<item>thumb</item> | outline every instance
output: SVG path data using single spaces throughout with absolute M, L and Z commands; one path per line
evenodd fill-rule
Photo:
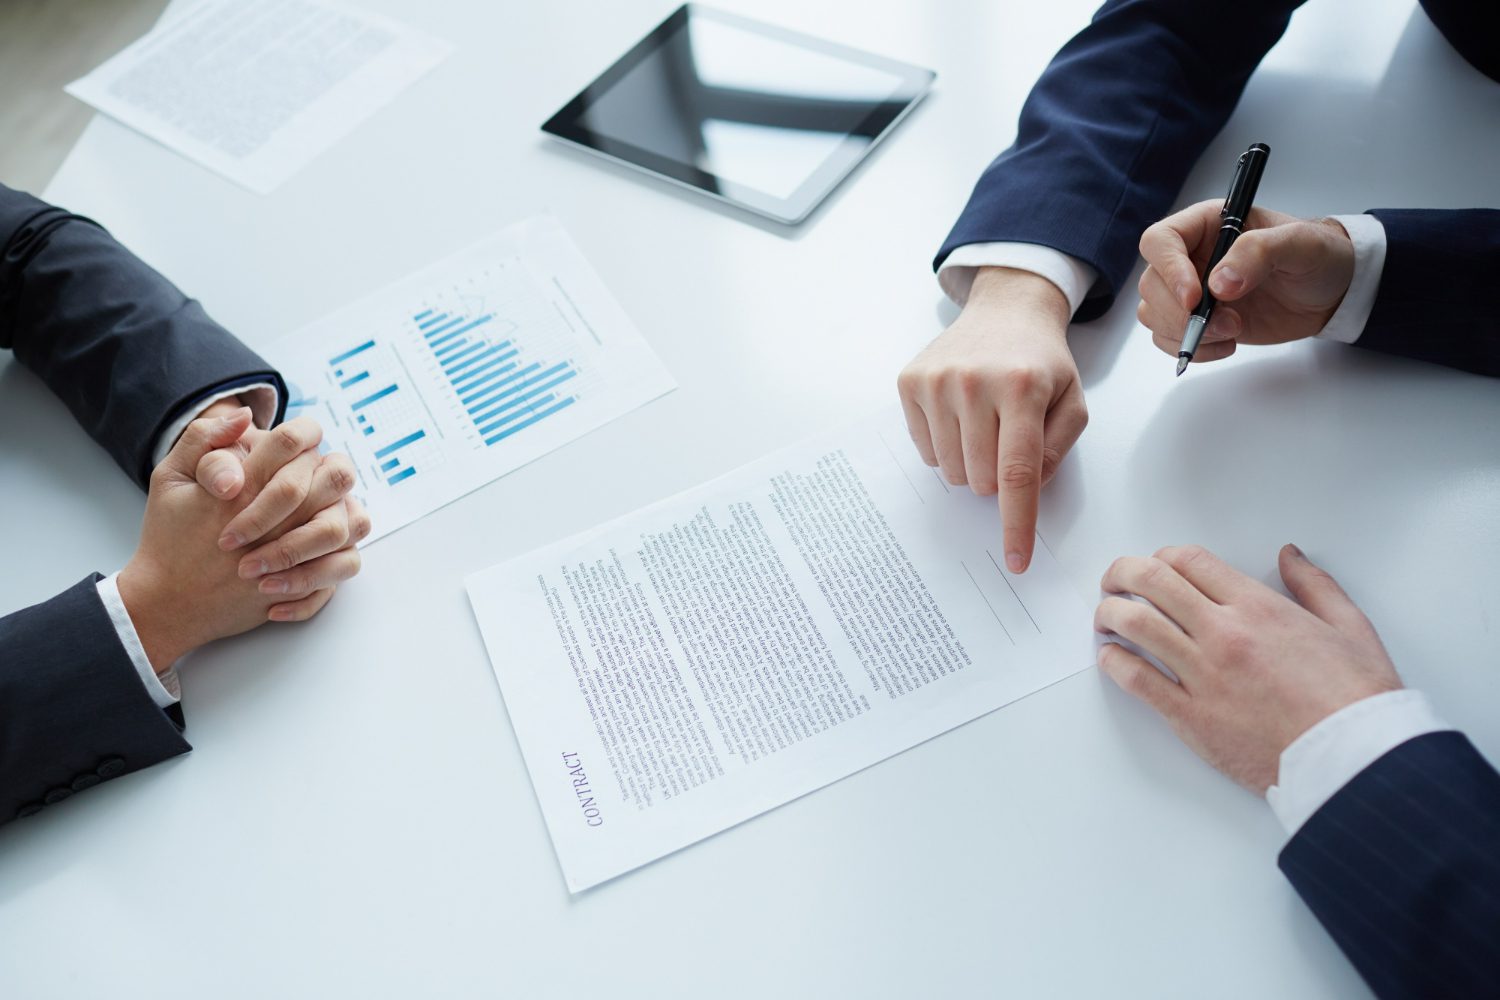
M 1368 620 L 1329 573 L 1312 563 L 1296 545 L 1288 544 L 1279 552 L 1279 572 L 1293 598 L 1309 611 L 1342 632 L 1369 632 L 1374 631 Z
M 193 481 L 203 458 L 213 451 L 227 446 L 238 440 L 251 424 L 252 416 L 249 407 L 242 407 L 225 416 L 201 418 L 191 422 L 162 463 L 163 469 L 187 481 Z
M 1298 221 L 1246 231 L 1237 239 L 1209 277 L 1209 289 L 1218 299 L 1229 301 L 1241 298 L 1264 283 L 1277 271 L 1300 271 L 1315 268 L 1323 245 L 1318 233 L 1305 223 Z
M 196 466 L 195 478 L 200 486 L 221 500 L 230 500 L 237 496 L 245 485 L 243 459 L 247 452 L 243 445 L 231 444 L 231 446 L 214 450 L 203 456 Z

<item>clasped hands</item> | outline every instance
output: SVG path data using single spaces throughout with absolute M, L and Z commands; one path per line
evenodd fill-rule
M 1094 617 L 1097 631 L 1130 640 L 1173 671 L 1175 680 L 1114 641 L 1101 646 L 1099 664 L 1121 687 L 1156 708 L 1200 757 L 1260 794 L 1277 781 L 1280 753 L 1299 735 L 1346 705 L 1402 685 L 1373 627 L 1330 575 L 1289 544 L 1278 554 L 1279 570 L 1291 599 L 1237 571 L 1200 546 L 1170 547 L 1149 558 L 1122 558 L 1111 565 L 1100 584 L 1108 595 Z M 1030 563 L 1040 492 L 1088 422 L 1078 373 L 1067 344 L 1068 304 L 1059 288 L 1037 274 L 1003 268 L 981 268 L 959 319 L 908 365 L 898 383 L 911 437 L 927 464 L 940 468 L 949 482 L 988 496 L 999 493 L 1007 567 L 1019 573 Z M 1315 336 L 1336 313 L 1355 275 L 1355 251 L 1348 233 L 1334 220 L 1309 221 L 1256 207 L 1244 232 L 1208 279 L 1218 303 L 1194 360 L 1205 363 L 1229 357 L 1239 344 L 1275 344 Z M 1176 358 L 1219 227 L 1221 201 L 1196 204 L 1148 228 L 1139 245 L 1148 266 L 1140 280 L 1138 317 L 1162 352 Z
M 297 418 L 267 432 L 253 427 L 249 409 L 232 400 L 214 404 L 191 423 L 152 475 L 139 546 L 118 577 L 119 592 L 154 670 L 162 674 L 186 653 L 216 639 L 242 633 L 269 621 L 300 622 L 318 614 L 340 583 L 355 575 L 361 566 L 356 544 L 370 533 L 370 518 L 351 494 L 355 473 L 346 455 L 320 455 L 321 429 L 310 418 Z

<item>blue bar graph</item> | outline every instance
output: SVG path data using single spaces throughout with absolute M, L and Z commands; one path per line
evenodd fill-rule
M 486 438 L 486 445 L 492 445 L 526 428 L 567 407 L 576 401 L 576 397 L 568 397 L 560 402 L 540 412 L 526 420 L 516 424 L 490 438 Z
M 493 357 L 478 366 L 463 372 L 453 384 L 457 385 L 465 379 L 474 378 L 505 360 L 506 359 Z M 458 367 L 458 360 L 450 360 L 444 367 L 451 375 Z M 475 362 L 481 358 L 474 358 Z
M 477 362 L 483 360 L 489 356 L 503 349 L 505 345 L 496 344 L 489 347 L 483 351 L 458 364 L 450 370 L 450 375 L 455 375 Z
M 425 437 L 425 430 L 418 430 L 395 442 L 376 451 L 374 456 L 378 459 L 384 459 L 401 448 Z
M 575 376 L 576 372 L 570 370 L 558 377 L 544 383 L 519 396 L 507 400 L 486 413 L 474 415 L 474 419 L 477 424 L 487 421 L 493 416 L 506 410 L 531 400 L 543 393 L 547 392 Z M 480 427 L 481 434 L 488 434 L 488 428 Z M 541 404 L 534 402 L 533 406 Z
M 458 326 L 464 322 L 464 317 L 458 317 L 445 320 L 441 324 L 425 330 L 426 337 L 430 340 Z
M 373 339 L 362 344 L 330 359 L 329 366 L 335 366 L 364 351 L 373 348 L 375 343 Z
M 402 481 L 415 475 L 417 470 L 413 467 L 408 467 L 390 477 L 387 481 L 389 485 L 394 485 Z
M 452 371 L 459 361 L 469 355 L 474 351 L 483 349 L 486 345 L 483 341 L 470 343 L 461 350 L 454 354 L 450 355 L 445 359 L 443 364 L 445 371 Z
M 368 378 L 369 372 L 362 372 L 340 382 L 340 387 L 346 389 L 355 384 Z
M 495 341 L 487 339 L 482 328 L 496 319 L 492 313 L 473 316 L 427 309 L 411 317 L 484 443 L 491 446 L 575 403 L 577 396 L 561 396 L 553 390 L 579 374 L 570 361 L 536 360 L 511 340 Z M 377 453 L 379 459 L 412 441 L 409 437 Z M 388 481 L 394 483 L 416 471 L 410 466 L 394 474 Z M 396 467 L 385 464 L 380 469 L 386 473 Z M 504 324 L 507 330 L 515 330 L 514 324 Z
M 363 433 L 367 436 L 373 435 L 375 431 L 372 426 L 367 426 L 363 429 Z
M 516 363 L 512 362 L 494 369 L 478 377 L 467 384 L 462 386 L 455 384 L 456 392 L 467 392 L 473 389 L 478 389 L 514 368 Z
M 400 458 L 392 458 L 380 464 L 380 469 L 383 471 L 389 471 L 400 464 Z
M 439 356 L 445 351 L 456 349 L 466 342 L 458 330 L 453 330 L 430 341 L 430 345 Z
M 351 410 L 356 412 L 364 407 L 373 403 L 397 391 L 398 387 L 395 383 L 358 401 L 351 405 Z

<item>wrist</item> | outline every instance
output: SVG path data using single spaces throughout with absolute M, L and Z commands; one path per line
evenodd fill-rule
M 180 621 L 173 611 L 173 603 L 161 587 L 154 585 L 154 574 L 141 564 L 137 555 L 120 572 L 116 581 L 120 597 L 152 668 L 159 677 L 165 674 L 196 645 L 183 633 Z
M 966 308 L 983 311 L 1023 309 L 1034 316 L 1040 314 L 1048 320 L 1047 326 L 1061 334 L 1065 334 L 1071 315 L 1068 299 L 1060 288 L 1046 277 L 1026 270 L 993 266 L 979 268 L 975 275 Z
M 1325 327 L 1341 306 L 1351 287 L 1356 267 L 1356 253 L 1353 238 L 1340 221 L 1332 217 L 1326 217 L 1316 221 L 1324 231 L 1329 245 L 1333 273 L 1338 275 L 1337 284 L 1341 286 L 1331 307 L 1325 310 L 1321 318 Z

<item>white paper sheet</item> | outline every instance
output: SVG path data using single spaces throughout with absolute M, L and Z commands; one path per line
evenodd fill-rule
M 355 491 L 372 515 L 375 540 L 675 388 L 672 378 L 556 220 L 539 216 L 513 226 L 279 341 L 267 354 L 292 384 L 287 416 L 312 415 L 323 425 L 325 450 L 343 451 L 353 459 L 360 479 Z
M 586 889 L 832 782 L 1079 671 L 1094 662 L 1090 610 L 1042 543 L 1024 576 L 1003 571 L 995 502 L 949 486 L 917 459 L 898 412 L 798 445 L 627 517 L 469 577 L 469 595 L 570 890 Z
M 72 96 L 253 191 L 268 193 L 447 57 L 452 46 L 385 17 L 319 0 L 208 0 L 172 18 L 66 89 Z

